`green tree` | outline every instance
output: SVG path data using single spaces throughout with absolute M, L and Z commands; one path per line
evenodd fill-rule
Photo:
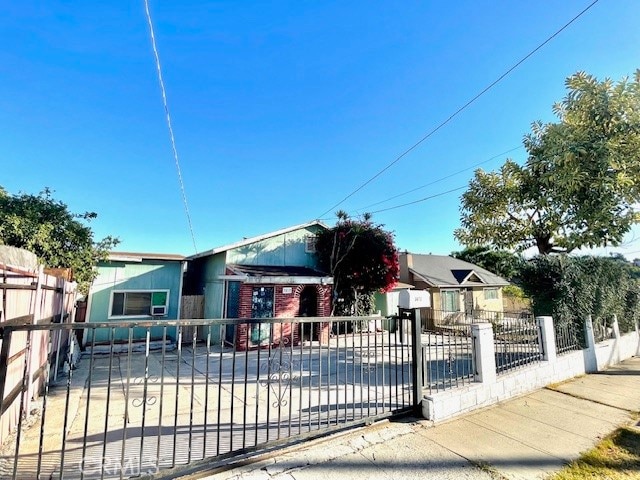
M 332 314 L 342 316 L 371 314 L 374 308 L 373 294 L 378 291 L 386 291 L 396 284 L 399 273 L 398 253 L 395 246 L 392 233 L 384 230 L 382 225 L 374 225 L 369 214 L 365 214 L 362 220 L 351 219 L 344 211 L 337 212 L 338 220 L 335 226 L 318 234 L 316 249 L 320 266 L 331 274 L 334 280 L 334 298 Z
M 490 244 L 498 248 L 522 250 L 535 246 L 541 254 L 568 252 L 583 247 L 618 245 L 634 223 L 640 218 L 634 208 L 640 199 L 640 79 L 640 70 L 631 82 L 625 78 L 615 84 L 609 78 L 602 81 L 580 71 L 566 80 L 568 92 L 564 99 L 552 107 L 559 122 L 546 124 L 537 122 L 532 125 L 532 132 L 523 139 L 529 157 L 523 167 L 508 159 L 496 173 L 477 170 L 462 198 L 461 213 L 461 228 L 455 231 L 456 238 L 465 245 L 474 246 Z
M 99 260 L 105 259 L 110 249 L 119 243 L 119 239 L 109 236 L 97 242 L 93 241 L 93 233 L 87 223 L 98 216 L 95 212 L 88 212 L 77 214 L 69 212 L 67 205 L 52 198 L 52 191 L 47 188 L 38 195 L 22 194 L 10 195 L 0 186 L 0 243 L 28 250 L 36 254 L 45 266 L 53 268 L 71 268 L 75 279 L 78 283 L 80 291 L 86 293 L 96 274 L 94 267 Z
M 514 279 L 518 274 L 523 262 L 522 257 L 509 251 L 503 250 L 497 250 L 487 246 L 479 246 L 477 247 L 468 247 L 461 251 L 452 252 L 451 256 L 477 265 L 510 281 Z

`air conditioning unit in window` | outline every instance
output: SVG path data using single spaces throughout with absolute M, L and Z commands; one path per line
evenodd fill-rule
M 165 306 L 152 306 L 151 309 L 151 315 L 154 316 L 166 316 L 167 312 L 167 307 Z

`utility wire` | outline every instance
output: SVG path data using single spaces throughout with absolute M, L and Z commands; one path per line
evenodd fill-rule
M 322 217 L 343 203 L 377 178 L 424 142 L 477 100 L 543 47 L 561 33 L 596 4 L 600 0 L 595 0 L 535 48 L 531 51 L 485 88 L 459 108 L 452 114 L 425 135 L 419 140 L 403 152 L 390 163 L 350 193 L 337 203 L 318 216 Z
M 358 211 L 362 211 L 369 208 L 392 200 L 424 188 L 431 185 L 435 184 L 459 174 L 487 163 L 495 159 L 524 147 L 520 145 L 492 157 L 450 174 L 404 192 L 355 210 Z
M 456 191 L 470 187 L 466 185 L 425 197 L 420 199 L 386 208 L 368 212 L 368 213 L 373 214 L 387 211 L 412 205 Z M 531 166 L 547 162 L 545 159 L 538 159 L 534 160 L 526 160 L 525 165 Z M 383 203 L 387 201 L 422 188 L 423 187 L 418 187 L 377 203 Z M 429 183 L 433 184 L 469 169 L 474 167 L 473 166 L 468 168 L 441 178 Z M 497 155 L 476 165 L 484 163 L 517 149 L 521 148 L 523 147 L 515 147 L 515 148 Z M 557 153 L 560 154 L 571 151 L 568 148 Z M 635 232 L 633 238 L 628 243 L 633 243 L 635 239 Z M 330 218 L 325 218 L 322 220 L 327 220 Z M 620 245 L 621 247 L 624 243 Z
M 390 207 L 369 212 L 370 214 L 374 214 L 408 206 L 419 203 L 450 193 L 464 189 L 468 187 L 468 185 L 463 186 L 452 189 L 432 195 L 413 201 L 398 205 Z
M 163 79 L 161 66 L 155 38 L 154 29 L 150 13 L 148 0 L 144 0 L 146 15 L 149 27 L 151 41 L 154 54 L 158 78 L 161 90 L 163 103 L 166 116 L 166 121 L 169 133 L 179 184 L 189 229 L 195 252 L 198 253 L 192 222 L 189 210 L 179 159 L 176 143 L 172 126 L 171 118 L 168 106 L 166 91 Z

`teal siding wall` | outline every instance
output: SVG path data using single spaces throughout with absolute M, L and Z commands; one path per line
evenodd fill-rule
M 251 265 L 300 266 L 315 268 L 317 264 L 315 254 L 305 252 L 305 240 L 307 236 L 314 235 L 323 228 L 315 224 L 314 225 L 250 244 L 243 247 L 234 248 L 208 257 L 203 268 L 205 302 L 204 307 L 204 316 L 208 319 L 224 317 L 224 306 L 225 284 L 218 276 L 226 274 L 226 266 L 230 264 Z M 212 329 L 212 342 L 221 342 L 222 329 Z
M 224 281 L 218 278 L 220 275 L 224 275 L 226 270 L 226 252 L 222 252 L 208 258 L 204 268 L 204 278 L 205 282 L 204 293 L 205 298 L 204 311 L 204 317 L 208 319 L 222 318 L 224 306 Z M 213 343 L 219 343 L 221 340 L 221 329 L 217 328 L 212 328 L 211 334 Z
M 233 249 L 227 252 L 227 264 L 258 265 L 296 266 L 315 267 L 317 263 L 314 254 L 305 252 L 305 238 L 310 235 L 314 235 L 322 228 L 316 225 L 297 230 L 257 242 L 246 246 Z
M 174 261 L 144 260 L 140 263 L 116 262 L 106 262 L 98 265 L 98 275 L 91 286 L 90 297 L 89 322 L 111 322 L 115 325 L 126 320 L 114 319 L 109 319 L 109 307 L 112 290 L 169 290 L 169 298 L 167 315 L 161 319 L 175 320 L 179 317 L 180 285 L 182 270 L 181 262 Z M 97 329 L 96 334 L 96 342 L 104 342 L 109 341 L 110 329 Z M 128 329 L 116 329 L 115 340 L 124 340 L 128 338 Z M 146 329 L 135 329 L 134 338 L 138 339 L 145 338 Z M 153 328 L 151 334 L 154 339 L 162 338 L 162 328 Z M 168 337 L 175 341 L 175 328 L 167 330 Z M 137 320 L 152 319 L 151 315 L 144 317 L 132 317 L 131 320 Z

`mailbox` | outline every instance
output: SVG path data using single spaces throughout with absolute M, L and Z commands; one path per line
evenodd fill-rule
M 428 291 L 424 290 L 411 290 L 407 289 L 399 292 L 398 303 L 398 307 L 405 309 L 425 308 L 430 307 L 430 295 Z

